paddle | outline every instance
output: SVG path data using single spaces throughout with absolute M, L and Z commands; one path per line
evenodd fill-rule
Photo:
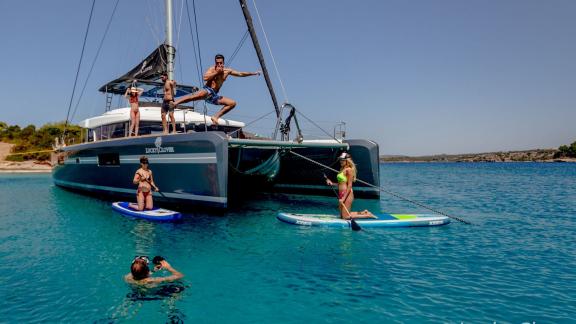
M 160 195 L 166 199 L 168 198 L 155 186 L 154 186 L 156 190 L 154 190 L 160 194 Z M 152 187 L 153 186 L 150 179 L 146 179 L 145 181 L 149 183 Z
M 344 204 L 342 201 L 342 205 L 345 211 L 350 215 L 350 219 L 351 229 L 354 231 L 358 231 L 362 230 L 361 226 L 353 219 L 351 214 L 350 212 Z M 337 193 L 333 187 L 331 185 L 330 187 L 338 199 L 339 199 L 339 197 Z M 323 174 L 324 177 L 327 181 L 328 179 L 328 178 L 324 172 Z

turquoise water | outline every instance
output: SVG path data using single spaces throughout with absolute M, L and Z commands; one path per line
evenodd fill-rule
M 184 222 L 176 224 L 158 224 L 123 217 L 113 212 L 107 202 L 65 191 L 54 186 L 49 175 L 0 175 L 0 322 L 116 322 L 287 323 L 402 322 L 547 323 L 572 322 L 576 317 L 576 248 L 574 237 L 576 218 L 576 164 L 464 164 L 381 164 L 382 185 L 395 192 L 475 223 L 471 226 L 456 222 L 447 226 L 428 228 L 375 229 L 361 231 L 303 228 L 281 223 L 274 218 L 277 211 L 328 212 L 334 205 L 334 199 L 287 195 L 262 195 L 218 215 L 186 214 Z M 136 291 L 123 282 L 133 256 L 161 254 L 186 276 L 182 282 L 150 290 Z M 365 208 L 404 213 L 427 211 L 384 194 L 381 201 L 358 201 L 355 209 Z

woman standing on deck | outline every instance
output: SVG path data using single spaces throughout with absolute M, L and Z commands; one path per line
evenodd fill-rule
M 140 116 L 139 111 L 139 96 L 143 93 L 143 89 L 135 87 L 135 83 L 133 83 L 131 87 L 127 88 L 126 93 L 125 91 L 124 97 L 128 99 L 131 107 L 130 115 L 131 119 L 129 131 L 129 137 L 133 135 L 138 136 Z
M 151 191 L 153 187 L 155 191 L 159 191 L 158 187 L 154 183 L 152 172 L 149 168 L 149 162 L 147 156 L 142 156 L 140 159 L 140 169 L 137 170 L 133 179 L 134 184 L 138 185 L 137 194 L 137 204 L 130 203 L 130 207 L 139 211 L 141 211 L 145 208 L 149 210 L 153 208 L 153 201 Z
M 354 200 L 354 195 L 352 186 L 356 179 L 357 170 L 350 154 L 345 152 L 339 157 L 340 165 L 340 171 L 337 175 L 337 180 L 339 205 L 340 215 L 342 219 L 365 218 L 378 218 L 367 210 L 360 212 L 351 212 L 352 204 Z M 326 178 L 326 183 L 331 186 L 336 185 L 330 180 Z

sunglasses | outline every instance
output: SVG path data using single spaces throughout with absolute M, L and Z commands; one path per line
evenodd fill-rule
M 143 161 L 139 163 L 143 164 L 149 164 L 149 162 L 147 161 Z

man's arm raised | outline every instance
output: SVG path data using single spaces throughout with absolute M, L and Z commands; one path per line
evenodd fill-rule
M 260 71 L 252 72 L 242 72 L 236 71 L 232 69 L 228 69 L 228 71 L 227 71 L 230 75 L 238 77 L 243 77 L 259 75 L 262 73 Z
M 156 283 L 165 282 L 175 281 L 180 279 L 184 277 L 184 275 L 178 271 L 171 267 L 171 266 L 167 261 L 163 260 L 161 262 L 162 268 L 167 270 L 171 272 L 171 276 L 165 277 L 150 278 L 149 281 L 152 282 Z

